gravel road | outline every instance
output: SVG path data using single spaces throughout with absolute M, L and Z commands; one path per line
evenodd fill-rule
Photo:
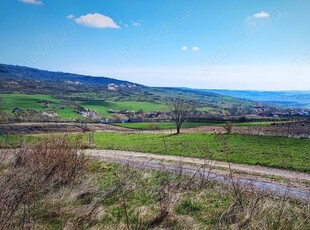
M 163 170 L 174 172 L 178 172 L 181 166 L 183 172 L 189 175 L 195 175 L 200 167 L 200 172 L 210 179 L 220 182 L 227 183 L 231 183 L 229 176 L 229 167 L 236 173 L 234 179 L 243 185 L 250 184 L 256 189 L 264 192 L 271 193 L 282 196 L 286 195 L 292 198 L 304 200 L 310 202 L 310 190 L 309 186 L 310 182 L 310 176 L 309 174 L 285 170 L 264 167 L 235 164 L 231 164 L 223 162 L 213 161 L 209 161 L 201 159 L 185 157 L 169 156 L 143 153 L 109 150 L 85 150 L 85 154 L 95 159 L 103 161 L 121 163 L 150 169 Z M 206 170 L 202 171 L 202 165 L 207 165 Z M 279 178 L 276 180 L 270 178 L 274 178 Z M 307 183 L 301 183 L 301 181 L 305 182 Z

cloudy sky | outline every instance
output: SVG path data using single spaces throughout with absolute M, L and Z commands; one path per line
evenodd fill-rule
M 65 0 L 0 0 L 0 63 L 29 66 L 44 69 L 118 78 L 152 86 L 167 86 L 222 89 L 297 90 L 310 90 L 310 1 L 306 0 L 157 0 L 150 1 L 140 0 Z

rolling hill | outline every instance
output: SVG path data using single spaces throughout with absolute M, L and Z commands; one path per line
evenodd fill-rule
M 166 88 L 150 87 L 135 83 L 104 77 L 96 77 L 60 72 L 54 72 L 19 66 L 0 64 L 0 111 L 10 113 L 13 109 L 17 107 L 24 110 L 55 111 L 63 119 L 75 119 L 77 116 L 77 111 L 92 110 L 102 117 L 109 117 L 109 111 L 113 110 L 122 111 L 142 111 L 146 112 L 161 111 L 167 111 L 166 101 L 178 97 L 191 101 L 195 104 L 198 112 L 211 115 L 224 116 L 231 114 L 231 108 L 238 108 L 239 113 L 251 113 L 257 103 L 251 100 L 245 99 L 241 99 L 233 95 L 221 95 L 223 92 L 175 88 Z M 42 103 L 42 99 L 46 101 L 45 97 L 49 98 L 48 102 Z

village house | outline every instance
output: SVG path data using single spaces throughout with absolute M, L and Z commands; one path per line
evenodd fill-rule
M 49 118 L 53 118 L 58 117 L 58 114 L 54 111 L 49 111 L 47 112 L 42 112 L 42 116 L 45 116 Z

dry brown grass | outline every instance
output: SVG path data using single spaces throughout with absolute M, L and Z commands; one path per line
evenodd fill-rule
M 15 166 L 25 168 L 33 173 L 42 177 L 46 180 L 52 179 L 55 186 L 56 185 L 64 185 L 69 184 L 75 182 L 78 177 L 83 173 L 87 162 L 87 158 L 85 156 L 80 150 L 80 146 L 77 142 L 71 141 L 65 136 L 62 138 L 48 138 L 34 144 L 27 145 L 27 146 L 19 150 L 16 155 L 16 161 Z
M 28 145 L 19 150 L 15 150 L 15 160 L 11 161 L 10 165 L 4 169 L 0 179 L 0 186 L 2 190 L 0 194 L 0 229 L 5 228 L 13 228 L 17 226 L 24 228 L 32 226 L 35 218 L 36 206 L 36 202 L 43 198 L 48 193 L 63 186 L 71 185 L 76 183 L 80 180 L 84 173 L 87 159 L 83 154 L 79 152 L 79 145 L 75 142 L 69 140 L 67 136 L 59 138 L 47 138 L 34 144 Z

